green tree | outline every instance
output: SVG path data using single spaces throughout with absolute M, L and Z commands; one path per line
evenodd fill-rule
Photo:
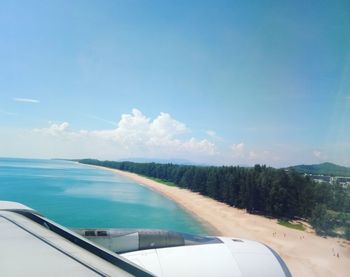
M 335 220 L 333 219 L 331 215 L 327 210 L 326 206 L 323 204 L 320 204 L 316 205 L 312 213 L 310 220 L 310 222 L 315 229 L 316 233 L 323 235 L 331 233 L 334 227 Z
M 350 224 L 347 224 L 345 228 L 345 238 L 348 240 L 350 240 Z

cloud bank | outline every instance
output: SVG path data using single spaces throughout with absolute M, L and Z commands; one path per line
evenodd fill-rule
M 203 138 L 199 136 L 204 131 L 192 130 L 186 124 L 175 119 L 168 113 L 162 112 L 154 118 L 149 118 L 136 108 L 129 113 L 122 114 L 115 127 L 103 130 L 92 130 L 78 129 L 68 122 L 49 122 L 47 127 L 32 129 L 18 129 L 0 128 L 0 156 L 38 158 L 62 158 L 75 159 L 82 158 L 94 158 L 115 160 L 133 158 L 160 159 L 165 160 L 186 160 L 202 164 L 215 165 L 253 165 L 257 163 L 280 167 L 303 163 L 317 163 L 325 159 L 345 165 L 350 165 L 349 155 L 350 151 L 350 145 L 332 146 L 315 149 L 305 146 L 285 144 L 261 145 L 251 145 L 246 141 L 238 140 L 234 143 L 222 139 L 213 131 L 206 131 Z M 336 149 L 347 149 L 338 153 Z
M 131 113 L 123 114 L 116 128 L 104 130 L 73 130 L 68 122 L 58 123 L 51 123 L 49 127 L 45 128 L 38 128 L 34 130 L 36 135 L 46 137 L 48 141 L 59 141 L 66 146 L 65 154 L 68 147 L 70 150 L 75 143 L 77 147 L 70 156 L 87 157 L 111 158 L 114 159 L 126 157 L 176 158 L 186 158 L 191 157 L 197 161 L 204 157 L 215 155 L 216 151 L 215 144 L 206 139 L 199 139 L 191 136 L 191 130 L 183 123 L 174 119 L 170 114 L 162 112 L 154 119 L 148 118 L 139 109 L 133 109 Z

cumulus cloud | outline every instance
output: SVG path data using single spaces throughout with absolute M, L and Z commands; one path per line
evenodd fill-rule
M 121 143 L 132 144 L 138 143 L 147 144 L 162 144 L 167 143 L 180 135 L 189 131 L 184 124 L 172 118 L 170 114 L 161 112 L 154 120 L 146 117 L 139 109 L 133 109 L 131 114 L 123 114 L 118 124 L 116 129 L 97 131 L 93 131 L 92 134 L 103 138 L 116 140 Z
M 34 129 L 34 131 L 45 134 L 52 135 L 58 135 L 62 134 L 67 131 L 69 127 L 69 123 L 65 122 L 59 124 L 53 123 L 52 122 L 48 128 L 36 129 Z
M 91 131 L 85 130 L 74 131 L 69 129 L 69 124 L 65 122 L 59 124 L 53 123 L 47 128 L 37 129 L 34 131 L 47 135 L 64 137 L 78 142 L 87 144 L 89 142 L 94 141 L 95 143 L 107 145 L 116 156 L 126 155 L 130 157 L 134 156 L 153 157 L 186 158 L 215 155 L 216 151 L 215 144 L 206 139 L 200 139 L 189 136 L 191 132 L 189 128 L 183 123 L 173 118 L 170 114 L 162 112 L 154 119 L 148 118 L 139 109 L 133 109 L 131 113 L 123 114 L 115 129 L 103 130 L 95 130 Z
M 19 102 L 30 103 L 39 103 L 40 101 L 36 99 L 26 98 L 16 97 L 12 99 L 14 100 L 13 101 Z
M 249 159 L 254 160 L 258 157 L 258 154 L 254 151 L 249 151 Z
M 268 164 L 272 161 L 277 161 L 280 159 L 274 154 L 267 150 L 256 148 L 248 147 L 242 142 L 237 144 L 233 144 L 230 146 L 231 154 L 231 163 L 238 163 L 248 165 L 252 165 L 258 163 L 263 163 Z
M 231 145 L 231 149 L 232 151 L 234 156 L 236 156 L 241 157 L 245 155 L 245 146 L 243 142 L 240 143 Z
M 181 148 L 186 151 L 194 151 L 202 153 L 207 153 L 205 154 L 213 155 L 217 153 L 216 149 L 215 144 L 205 139 L 201 140 L 198 140 L 194 138 L 191 138 L 191 139 L 182 143 Z
M 170 116 L 170 114 L 162 112 L 150 125 L 150 132 L 159 137 L 166 137 L 170 138 L 188 131 L 187 127 L 182 123 L 178 121 L 177 121 Z

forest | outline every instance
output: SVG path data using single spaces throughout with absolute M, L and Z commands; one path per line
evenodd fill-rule
M 331 185 L 327 183 L 316 183 L 307 176 L 290 169 L 278 169 L 264 165 L 256 165 L 252 167 L 228 166 L 202 166 L 167 164 L 106 161 L 92 159 L 77 160 L 81 163 L 95 165 L 127 171 L 135 173 L 152 178 L 196 192 L 235 207 L 245 209 L 249 212 L 282 219 L 303 219 L 311 223 L 319 235 L 334 235 L 343 236 L 350 240 L 350 190 L 340 185 Z

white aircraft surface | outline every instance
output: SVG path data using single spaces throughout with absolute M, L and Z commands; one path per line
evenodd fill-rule
M 235 238 L 204 236 L 198 236 L 162 230 L 128 229 L 80 229 L 70 230 L 44 217 L 32 209 L 16 202 L 0 201 L 0 276 L 66 276 L 157 276 L 161 277 L 182 276 L 235 276 L 239 277 L 262 276 L 270 277 L 279 276 L 291 276 L 287 266 L 278 254 L 266 245 L 257 242 Z

